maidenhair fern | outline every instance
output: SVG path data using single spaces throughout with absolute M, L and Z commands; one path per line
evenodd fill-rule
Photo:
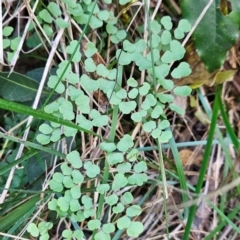
M 84 129 L 91 130 L 95 127 L 104 128 L 110 125 L 111 115 L 107 112 L 93 107 L 91 103 L 91 94 L 99 90 L 104 93 L 111 107 L 121 114 L 129 114 L 134 123 L 142 123 L 142 130 L 162 143 L 168 142 L 173 135 L 169 129 L 170 123 L 164 113 L 167 107 L 178 113 L 182 113 L 182 107 L 173 103 L 174 97 L 172 93 L 178 96 L 188 96 L 192 91 L 188 86 L 177 87 L 171 79 L 165 77 L 181 78 L 191 74 L 190 66 L 185 62 L 181 62 L 172 70 L 171 64 L 182 59 L 186 51 L 177 39 L 182 39 L 185 33 L 189 31 L 191 27 L 186 20 L 181 20 L 176 29 L 172 30 L 173 25 L 170 17 L 166 16 L 159 21 L 154 20 L 149 22 L 148 30 L 149 34 L 148 39 L 137 39 L 133 41 L 129 39 L 126 30 L 120 28 L 119 20 L 114 16 L 113 12 L 103 9 L 90 0 L 84 0 L 80 3 L 69 0 L 64 0 L 68 14 L 80 25 L 87 24 L 90 17 L 89 26 L 92 30 L 104 26 L 112 44 L 119 44 L 115 56 L 120 68 L 134 63 L 140 71 L 147 71 L 147 77 L 142 85 L 133 77 L 128 77 L 127 86 L 120 85 L 114 81 L 119 76 L 118 68 L 111 67 L 96 63 L 93 56 L 99 51 L 93 42 L 88 42 L 85 49 L 81 52 L 78 41 L 74 40 L 69 42 L 66 51 L 71 57 L 71 63 L 66 60 L 59 63 L 56 73 L 49 78 L 48 86 L 58 93 L 68 97 L 58 99 L 44 107 L 44 111 L 70 121 L 74 121 Z M 52 178 L 49 182 L 50 189 L 58 194 L 49 201 L 48 206 L 49 210 L 55 211 L 60 218 L 67 218 L 73 223 L 79 224 L 87 219 L 87 228 L 94 233 L 95 240 L 106 240 L 111 239 L 111 234 L 118 230 L 125 230 L 129 237 L 137 237 L 143 232 L 143 224 L 135 219 L 142 213 L 141 207 L 134 202 L 134 197 L 128 187 L 141 186 L 148 181 L 147 164 L 140 157 L 134 141 L 129 134 L 124 135 L 117 140 L 102 139 L 99 147 L 104 157 L 105 165 L 104 171 L 111 171 L 111 177 L 102 177 L 105 173 L 98 162 L 86 159 L 75 150 L 69 152 L 64 162 L 59 165 L 59 170 L 53 174 Z M 36 139 L 42 144 L 59 141 L 62 136 L 75 137 L 78 131 L 69 127 L 62 128 L 59 124 L 45 122 L 39 128 L 40 133 Z M 66 28 L 70 24 L 62 19 L 62 6 L 52 2 L 38 14 L 40 18 L 47 35 L 51 36 L 51 27 L 53 23 L 60 28 Z M 62 238 L 67 239 L 82 239 L 84 235 L 83 229 L 75 228 L 75 230 L 67 229 L 62 232 Z M 28 227 L 28 231 L 34 236 L 41 235 L 41 239 L 49 239 L 44 233 L 53 226 L 48 224 L 42 234 L 41 226 L 32 223 Z M 80 62 L 85 72 L 79 76 L 73 71 L 71 65 Z M 86 192 L 85 183 L 90 180 L 94 180 L 93 195 Z M 108 212 L 109 218 L 103 220 L 102 211 L 103 205 Z M 118 1 L 123 5 L 131 1 Z M 10 30 L 5 29 L 5 37 Z M 159 86 L 164 90 L 157 92 Z M 104 0 L 107 5 L 112 2 Z

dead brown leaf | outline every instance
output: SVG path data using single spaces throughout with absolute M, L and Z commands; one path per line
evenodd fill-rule
M 198 154 L 199 155 L 195 156 L 195 153 L 192 151 L 188 149 L 184 149 L 179 152 L 179 153 L 183 166 L 189 166 L 195 164 L 193 165 L 200 166 L 202 160 L 202 156 Z

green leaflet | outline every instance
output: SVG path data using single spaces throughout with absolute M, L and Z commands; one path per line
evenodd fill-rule
M 39 82 L 31 78 L 21 74 L 14 72 L 9 75 L 11 76 L 7 76 L 10 74 L 7 72 L 0 72 L 0 96 L 1 96 L 5 99 L 10 100 L 8 101 L 24 102 L 33 100 L 35 98 L 37 90 L 38 90 Z M 50 91 L 46 88 L 44 88 L 41 96 L 46 98 L 50 93 Z
M 197 27 L 193 34 L 193 39 L 198 53 L 201 59 L 204 63 L 208 71 L 211 72 L 221 67 L 225 59 L 226 54 L 229 49 L 234 45 L 238 37 L 238 31 L 240 20 L 239 14 L 240 10 L 240 5 L 238 0 L 230 0 L 232 3 L 232 12 L 228 15 L 224 15 L 220 10 L 219 5 L 219 1 L 215 0 L 211 5 L 207 11 L 203 18 Z M 185 18 L 193 25 L 209 1 L 207 0 L 197 1 L 199 0 L 182 0 L 181 3 L 181 7 L 184 19 Z

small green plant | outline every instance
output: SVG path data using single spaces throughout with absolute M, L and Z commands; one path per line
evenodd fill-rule
M 39 237 L 40 235 L 40 238 L 38 239 L 42 240 L 49 239 L 48 229 L 49 231 L 53 226 L 54 225 L 50 222 L 41 222 L 37 225 L 34 223 L 30 223 L 28 226 L 27 231 L 34 237 Z
M 225 82 L 233 79 L 234 70 L 213 72 L 222 66 L 227 52 L 238 39 L 240 8 L 238 0 L 220 1 L 179 1 L 182 16 L 190 21 L 179 19 L 179 10 L 176 3 L 167 1 L 160 7 L 160 1 L 112 0 L 84 0 L 76 1 L 68 0 L 52 1 L 25 1 L 2 5 L 2 35 L 0 56 L 3 70 L 0 74 L 0 101 L 1 121 L 0 136 L 4 141 L 0 151 L 0 182 L 2 190 L 0 197 L 0 239 L 18 238 L 55 239 L 82 239 L 103 240 L 167 238 L 177 237 L 186 240 L 193 237 L 192 223 L 198 216 L 196 209 L 200 210 L 205 204 L 195 205 L 203 199 L 214 211 L 204 211 L 208 220 L 213 216 L 218 223 L 215 228 L 202 224 L 196 236 L 206 239 L 221 238 L 222 229 L 228 224 L 236 236 L 240 232 L 234 221 L 240 209 L 238 202 L 240 191 L 238 175 L 232 152 L 228 147 L 231 140 L 239 157 L 239 140 L 234 131 L 235 121 L 229 121 L 228 111 L 238 113 L 227 102 L 232 90 L 231 83 Z M 183 168 L 186 162 L 178 148 L 205 145 L 202 163 L 196 166 L 197 184 L 191 182 L 192 178 L 186 175 Z M 206 126 L 207 140 L 175 143 L 175 135 L 182 140 L 184 124 L 189 124 L 188 129 L 197 140 L 200 135 L 194 131 L 201 121 Z M 197 89 L 203 83 L 215 90 L 214 100 Z M 226 183 L 221 190 L 202 196 L 208 189 L 214 179 L 216 188 L 219 182 Z M 234 57 L 237 48 L 229 53 L 226 61 L 235 69 L 238 65 Z M 175 199 L 183 198 L 175 214 L 181 221 L 171 218 L 175 206 L 170 206 Z M 190 105 L 187 109 L 182 103 L 191 92 L 194 87 L 197 98 L 190 98 Z M 194 54 L 192 46 L 183 47 L 191 36 L 196 50 Z M 215 163 L 209 162 L 211 156 L 219 156 L 220 151 L 226 159 L 217 158 Z M 198 109 L 193 119 L 192 111 L 188 111 L 190 106 Z M 179 226 L 172 232 L 176 222 L 180 222 Z M 191 125 L 196 119 L 197 124 L 191 130 Z M 204 111 L 208 117 L 198 117 Z M 226 192 L 236 187 L 228 197 Z M 216 142 L 222 149 L 212 147 Z M 237 103 L 238 96 L 231 96 L 231 103 L 235 97 Z M 221 128 L 216 122 L 221 117 Z M 221 88 L 223 81 L 228 87 Z M 195 72 L 188 78 L 192 68 Z M 191 88 L 183 85 L 192 83 Z M 166 155 L 163 149 L 170 149 Z M 235 236 L 230 231 L 228 237 Z M 167 14 L 173 16 L 173 22 Z M 194 65 L 201 59 L 202 63 Z M 191 68 L 183 59 L 183 55 Z M 176 187 L 181 189 L 178 194 Z M 216 181 L 220 175 L 221 181 Z
M 9 38 L 12 33 L 13 33 L 14 29 L 14 28 L 10 26 L 7 26 L 3 28 L 3 37 L 4 35 L 3 44 L 3 49 L 8 49 L 9 47 L 9 51 L 5 52 L 7 53 L 7 58 L 9 62 L 11 61 L 14 55 L 16 50 L 17 50 L 18 45 L 21 39 L 21 37 L 20 36 L 12 38 L 13 39 Z
M 136 39 L 132 41 L 128 40 L 128 34 L 125 29 L 121 29 L 119 21 L 111 11 L 100 10 L 96 2 L 86 1 L 79 3 L 64 0 L 68 14 L 80 24 L 88 24 L 91 29 L 105 28 L 112 44 L 122 43 L 122 49 L 119 45 L 114 58 L 118 61 L 118 66 L 109 68 L 110 65 L 98 64 L 94 61 L 93 57 L 98 51 L 94 43 L 89 41 L 84 50 L 80 51 L 80 42 L 75 40 L 70 41 L 65 51 L 72 56 L 69 60 L 64 60 L 58 66 L 57 73 L 49 78 L 48 86 L 58 93 L 68 97 L 62 97 L 44 107 L 44 111 L 67 120 L 74 121 L 83 129 L 90 130 L 96 127 L 105 131 L 108 127 L 110 132 L 109 136 L 99 140 L 99 148 L 102 152 L 103 160 L 87 159 L 75 150 L 69 151 L 64 162 L 59 165 L 60 169 L 54 173 L 49 183 L 50 190 L 59 193 L 49 201 L 48 206 L 49 210 L 56 211 L 58 217 L 67 218 L 73 223 L 80 223 L 87 220 L 87 228 L 92 231 L 95 240 L 109 239 L 116 230 L 126 230 L 127 236 L 136 238 L 143 232 L 143 224 L 135 219 L 142 213 L 142 207 L 133 199 L 132 190 L 137 186 L 141 186 L 148 182 L 147 163 L 141 157 L 129 132 L 118 138 L 116 132 L 118 114 L 129 114 L 133 122 L 142 124 L 142 129 L 160 144 L 167 142 L 173 137 L 169 129 L 170 123 L 164 113 L 167 107 L 180 114 L 184 113 L 182 107 L 173 103 L 174 97 L 172 93 L 178 96 L 188 96 L 191 92 L 191 88 L 187 86 L 176 87 L 173 81 L 165 77 L 181 78 L 191 74 L 190 66 L 185 62 L 181 62 L 171 71 L 171 64 L 184 58 L 185 50 L 178 40 L 183 38 L 185 33 L 189 31 L 192 26 L 185 20 L 180 21 L 177 27 L 173 32 L 171 18 L 167 16 L 163 17 L 158 21 L 148 21 L 148 39 Z M 45 122 L 39 128 L 40 133 L 37 137 L 38 143 L 45 144 L 58 141 L 63 137 L 76 137 L 77 130 L 66 126 L 62 128 L 60 124 Z M 147 71 L 146 78 L 143 83 L 139 83 L 133 76 L 129 77 L 125 86 L 122 81 L 123 77 L 123 67 L 134 63 L 140 72 Z M 53 22 L 53 17 L 58 17 L 62 9 L 55 3 L 51 3 L 39 13 L 41 19 L 46 22 L 45 27 Z M 109 103 L 108 112 L 104 112 L 90 104 L 92 94 L 96 91 L 103 91 Z M 82 239 L 84 235 L 83 229 L 75 228 L 75 232 L 69 229 L 62 232 L 63 239 Z M 80 77 L 72 70 L 71 64 L 81 62 L 84 70 Z M 35 224 L 27 229 L 34 237 L 39 231 Z M 67 23 L 59 18 L 55 20 L 58 27 L 67 27 Z M 86 186 L 88 181 L 96 194 L 88 194 Z M 108 217 L 104 221 L 103 209 L 108 209 Z M 161 92 L 156 91 L 160 85 L 165 90 Z M 120 4 L 125 4 L 130 1 L 120 1 Z M 93 79 L 92 75 L 99 76 Z M 112 109 L 112 115 L 108 114 Z
M 184 19 L 179 22 L 177 28 L 173 30 L 173 24 L 169 15 L 156 20 L 146 19 L 146 38 L 137 37 L 133 38 L 125 28 L 120 19 L 106 6 L 112 2 L 106 0 L 98 6 L 97 1 L 86 0 L 80 1 L 64 0 L 59 3 L 51 2 L 46 6 L 42 5 L 38 11 L 37 17 L 39 26 L 43 30 L 40 35 L 33 31 L 36 24 L 31 24 L 29 28 L 30 36 L 27 43 L 30 48 L 36 47 L 44 34 L 49 41 L 53 40 L 56 32 L 61 29 L 66 29 L 66 43 L 65 54 L 67 58 L 58 63 L 56 73 L 51 75 L 48 80 L 47 85 L 52 90 L 51 94 L 59 94 L 58 98 L 50 103 L 46 102 L 43 108 L 46 113 L 68 121 L 74 122 L 82 129 L 81 133 L 75 128 L 54 122 L 44 122 L 38 127 L 39 133 L 36 138 L 39 143 L 43 145 L 58 143 L 64 138 L 69 139 L 78 139 L 81 134 L 79 142 L 94 141 L 89 133 L 97 131 L 94 148 L 90 148 L 90 153 L 80 152 L 74 147 L 66 151 L 66 157 L 55 169 L 48 183 L 50 189 L 54 194 L 47 204 L 48 209 L 55 212 L 58 218 L 67 220 L 71 222 L 70 227 L 61 232 L 63 239 L 85 239 L 85 231 L 80 228 L 80 224 L 91 233 L 92 239 L 98 240 L 119 239 L 119 234 L 124 231 L 129 237 L 138 238 L 145 229 L 139 217 L 143 211 L 141 201 L 134 199 L 134 192 L 136 188 L 150 183 L 148 172 L 148 163 L 138 150 L 138 141 L 131 136 L 132 130 L 126 131 L 120 135 L 118 131 L 118 122 L 119 116 L 128 115 L 132 125 L 140 124 L 141 130 L 139 135 L 146 134 L 154 140 L 157 145 L 168 142 L 172 137 L 169 120 L 166 115 L 166 109 L 170 109 L 179 114 L 183 114 L 184 110 L 174 102 L 174 96 L 187 97 L 191 92 L 191 88 L 187 86 L 175 86 L 172 78 L 176 79 L 188 76 L 192 72 L 187 62 L 181 61 L 185 54 L 185 50 L 180 41 L 191 28 L 190 24 Z M 108 47 L 117 46 L 116 50 L 111 52 L 111 60 L 107 63 L 95 59 L 99 54 L 98 47 L 102 42 L 88 40 L 84 47 L 81 44 L 84 34 L 100 30 L 110 42 Z M 53 227 L 53 223 L 41 221 L 38 225 L 33 222 L 28 225 L 27 230 L 32 236 L 42 239 L 49 239 L 48 231 Z M 5 27 L 4 32 L 5 39 L 4 48 L 10 47 L 13 52 L 7 53 L 9 62 L 17 48 L 16 40 L 6 39 L 12 32 L 13 28 Z M 77 40 L 67 31 L 71 21 L 85 28 Z M 97 92 L 102 93 L 106 99 L 107 103 L 104 107 L 100 106 L 93 95 Z M 136 72 L 145 75 L 141 82 L 135 73 L 122 71 L 130 66 L 136 66 Z M 164 169 L 159 169 L 159 179 L 164 178 Z M 120 6 L 127 4 L 131 1 L 119 1 Z M 63 19 L 63 15 L 70 15 L 70 20 Z M 76 69 L 80 64 L 81 68 L 80 76 Z M 150 15 L 146 5 L 146 15 Z

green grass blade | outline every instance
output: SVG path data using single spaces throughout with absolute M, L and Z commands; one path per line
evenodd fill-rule
M 38 152 L 39 154 L 39 150 L 32 150 L 27 153 L 27 154 L 11 163 L 7 165 L 7 166 L 0 169 L 0 175 L 1 175 L 15 166 L 22 163 L 27 160 L 31 157 L 37 154 Z
M 27 220 L 25 219 L 28 219 L 35 210 L 35 207 L 31 208 L 28 212 L 25 213 L 19 218 L 18 219 L 7 233 L 11 235 L 13 235 L 15 230 Z M 6 237 L 6 236 L 1 240 L 8 240 L 9 238 L 10 237 Z
M 114 105 L 112 117 L 112 122 L 110 131 L 109 140 L 112 142 L 114 142 L 118 121 L 118 117 L 119 105 Z M 117 76 L 116 91 L 120 90 L 120 86 L 122 86 L 123 70 L 123 66 L 119 65 L 117 71 Z
M 227 223 L 228 222 L 224 220 L 220 222 L 216 228 L 212 231 L 211 231 L 209 235 L 204 238 L 204 240 L 209 240 L 213 239 L 214 235 L 215 237 L 217 233 L 221 231 L 221 230 Z M 239 204 L 233 209 L 234 210 L 225 217 L 230 220 L 237 216 L 238 212 L 239 214 L 240 208 L 240 204 Z
M 224 138 L 222 132 L 219 128 L 220 127 L 216 126 L 216 135 L 220 145 L 224 153 L 225 158 L 223 170 L 223 181 L 227 178 L 229 174 L 229 171 L 231 168 L 234 179 L 236 179 L 238 176 L 234 167 L 233 161 L 231 155 L 230 157 L 229 146 L 230 140 L 228 136 L 228 138 Z M 198 96 L 200 101 L 203 106 L 203 107 L 209 118 L 210 120 L 212 117 L 212 112 L 207 103 L 204 96 L 203 95 L 199 89 L 197 89 Z M 226 198 L 226 194 L 225 193 L 220 196 L 220 202 L 221 210 L 224 211 L 224 206 Z M 238 192 L 240 192 L 240 186 L 237 187 Z M 222 95 L 219 95 L 219 99 L 221 99 L 220 96 Z M 222 105 L 218 106 L 220 107 Z M 221 102 L 219 103 L 222 104 Z
M 176 143 L 174 137 L 172 137 L 169 142 L 170 146 L 173 156 L 174 161 L 176 166 L 178 175 L 181 188 L 183 191 L 182 195 L 183 203 L 185 203 L 189 200 L 187 194 L 187 183 L 186 178 L 184 174 L 182 163 Z M 184 207 L 184 216 L 186 219 L 187 215 L 188 217 L 189 211 L 188 207 Z
M 19 206 L 6 215 L 7 216 L 0 217 L 0 230 L 1 232 L 5 231 L 14 225 L 22 216 L 28 212 L 33 208 L 36 208 L 36 204 L 40 199 L 40 195 L 36 195 L 29 200 Z
M 39 110 L 33 109 L 24 105 L 8 101 L 0 98 L 0 108 L 19 113 L 23 114 L 30 115 L 36 118 L 46 120 L 64 125 L 84 132 L 98 137 L 101 138 L 101 136 L 93 132 L 83 128 L 71 122 L 55 116 L 48 113 L 46 113 L 42 110 Z
M 80 36 L 76 45 L 65 67 L 65 68 L 62 73 L 59 77 L 58 81 L 54 87 L 46 100 L 43 105 L 43 107 L 46 106 L 49 101 L 54 93 L 59 83 L 62 81 L 63 77 L 67 70 L 70 65 L 71 64 L 76 52 L 77 52 L 82 41 L 83 37 L 84 36 L 86 32 L 93 14 L 93 12 L 97 4 L 97 0 L 95 0 L 92 4 L 92 8 L 88 17 L 87 23 L 85 24 Z
M 215 206 L 212 202 L 208 201 L 208 203 L 210 206 L 211 207 L 218 213 L 225 222 L 227 222 L 227 224 L 231 226 L 232 230 L 233 228 L 240 236 L 240 228 L 231 221 L 220 209 Z
M 229 121 L 227 114 L 224 108 L 223 104 L 219 104 L 221 105 L 219 106 L 220 110 L 223 120 L 225 126 L 230 138 L 231 138 L 233 144 L 237 152 L 240 153 L 240 145 L 237 137 L 236 134 L 235 134 L 230 122 Z M 220 96 L 217 97 L 219 97 L 219 101 L 221 101 Z
M 206 148 L 204 153 L 203 160 L 200 171 L 197 184 L 196 187 L 195 193 L 198 194 L 200 193 L 203 183 L 205 174 L 207 169 L 210 155 L 211 151 L 212 142 L 214 137 L 215 130 L 217 123 L 218 114 L 219 108 L 219 104 L 221 104 L 219 101 L 219 96 L 220 92 L 221 92 L 219 88 L 216 89 L 216 94 L 214 102 L 213 111 L 210 127 L 207 142 Z M 197 205 L 193 205 L 190 209 L 190 211 L 184 233 L 183 240 L 188 240 L 192 224 L 196 211 Z
M 53 155 L 58 156 L 62 158 L 65 158 L 65 154 L 62 154 L 62 153 L 51 148 L 45 147 L 38 144 L 27 141 L 23 141 L 19 138 L 0 132 L 0 137 L 2 137 L 9 140 L 20 144 L 24 144 L 25 146 L 45 152 L 49 153 Z

